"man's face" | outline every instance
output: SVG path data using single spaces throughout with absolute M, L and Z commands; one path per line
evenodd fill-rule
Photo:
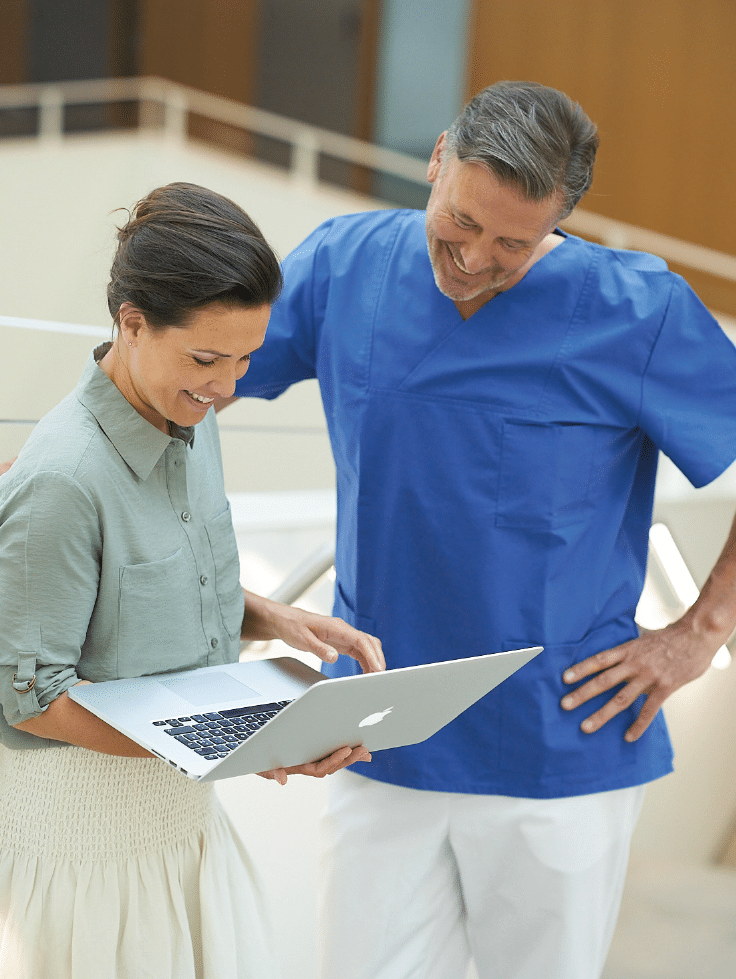
M 438 141 L 428 167 L 428 179 L 433 185 L 426 212 L 426 230 L 429 254 L 436 283 L 441 292 L 456 303 L 461 312 L 471 314 L 495 294 L 516 284 L 542 252 L 542 242 L 554 227 L 563 207 L 557 194 L 540 202 L 529 200 L 514 187 L 501 183 L 496 176 L 477 163 L 462 162 L 450 153 L 443 134 Z

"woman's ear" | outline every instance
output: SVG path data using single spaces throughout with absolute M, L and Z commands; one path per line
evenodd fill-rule
M 123 342 L 127 345 L 131 346 L 135 344 L 142 328 L 147 326 L 145 315 L 131 303 L 126 301 L 120 307 L 118 314 L 118 326 L 120 335 Z

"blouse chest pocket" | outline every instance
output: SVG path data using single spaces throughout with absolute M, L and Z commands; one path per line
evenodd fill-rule
M 240 638 L 244 609 L 244 596 L 240 581 L 240 570 L 238 549 L 232 522 L 231 511 L 229 505 L 227 509 L 205 525 L 215 570 L 215 583 L 217 598 L 224 627 L 232 639 Z
M 586 519 L 595 506 L 594 481 L 591 477 L 597 452 L 603 448 L 599 427 L 585 424 L 541 423 L 507 419 L 502 426 L 496 525 L 500 527 L 517 527 L 532 530 L 548 530 L 576 523 Z
M 197 659 L 198 641 L 201 637 L 200 603 L 195 584 L 197 579 L 183 550 L 179 549 L 167 558 L 147 563 L 123 566 L 120 570 L 118 643 L 118 677 L 129 677 L 162 672 L 192 665 Z

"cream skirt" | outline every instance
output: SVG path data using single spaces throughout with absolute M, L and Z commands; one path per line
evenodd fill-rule
M 74 747 L 14 751 L 0 746 L 0 977 L 6 979 L 269 979 L 276 975 L 272 940 L 256 875 L 244 847 L 219 804 L 211 785 L 196 784 L 158 760 L 117 758 Z

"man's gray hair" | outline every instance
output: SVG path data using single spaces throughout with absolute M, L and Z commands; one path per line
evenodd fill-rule
M 530 200 L 541 201 L 558 192 L 562 200 L 561 218 L 567 217 L 590 187 L 598 140 L 595 126 L 577 103 L 563 93 L 536 83 L 503 81 L 484 89 L 470 101 L 448 131 L 447 142 L 449 149 L 459 160 L 479 163 L 487 168 L 504 183 L 514 185 Z

